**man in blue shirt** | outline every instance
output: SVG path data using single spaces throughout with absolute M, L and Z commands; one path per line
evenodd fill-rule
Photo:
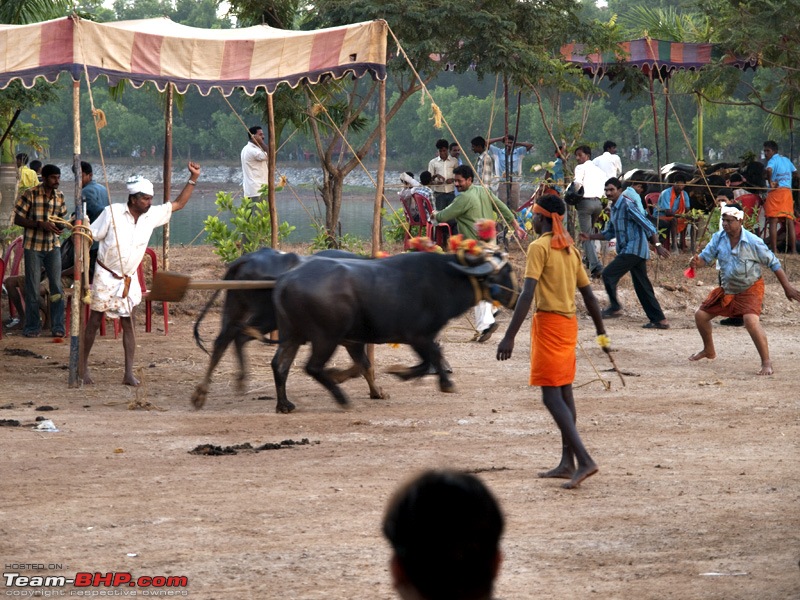
M 611 305 L 601 313 L 604 318 L 614 318 L 620 316 L 622 308 L 617 297 L 617 283 L 625 273 L 630 272 L 637 297 L 649 320 L 643 327 L 647 329 L 669 329 L 670 326 L 655 295 L 653 287 L 647 275 L 647 261 L 650 255 L 648 240 L 654 245 L 658 256 L 665 258 L 669 257 L 669 252 L 658 240 L 657 231 L 640 209 L 641 200 L 637 201 L 631 192 L 622 193 L 622 184 L 618 178 L 611 178 L 606 181 L 604 191 L 611 204 L 610 218 L 603 230 L 599 233 L 588 234 L 582 231 L 580 235 L 581 240 L 601 239 L 610 240 L 616 236 L 617 242 L 617 256 L 602 270 L 602 277 Z
M 789 159 L 779 154 L 777 142 L 771 140 L 763 143 L 764 155 L 768 161 L 765 171 L 770 190 L 767 195 L 764 205 L 764 209 L 770 232 L 770 246 L 773 252 L 777 252 L 777 228 L 779 220 L 783 222 L 786 233 L 786 251 L 792 254 L 796 252 L 796 243 L 794 225 L 794 202 L 791 188 L 792 174 L 797 170 Z
M 773 375 L 773 368 L 770 359 L 766 335 L 760 323 L 764 292 L 764 283 L 760 267 L 765 266 L 774 272 L 789 300 L 800 301 L 800 292 L 791 285 L 778 260 L 759 237 L 743 228 L 742 223 L 744 215 L 741 205 L 733 203 L 722 207 L 722 230 L 717 232 L 701 253 L 692 257 L 690 267 L 694 268 L 712 264 L 716 259 L 720 266 L 721 286 L 713 290 L 695 313 L 695 321 L 703 342 L 703 349 L 689 357 L 690 361 L 716 358 L 711 322 L 716 316 L 730 316 L 743 315 L 745 326 L 755 345 L 761 360 L 759 375 Z
M 497 194 L 513 212 L 520 207 L 520 182 L 522 178 L 522 164 L 524 156 L 532 149 L 533 143 L 515 141 L 513 134 L 506 137 L 498 137 L 488 140 L 489 144 L 503 140 L 505 146 L 499 147 L 490 145 L 489 149 L 494 156 L 496 176 L 500 183 L 498 189 Z
M 665 225 L 669 229 L 673 253 L 678 250 L 678 234 L 680 234 L 680 247 L 684 249 L 687 224 L 686 219 L 681 219 L 676 216 L 686 213 L 691 207 L 688 194 L 685 190 L 687 176 L 679 172 L 672 177 L 672 185 L 661 192 L 658 202 L 654 210 L 653 218 L 657 223 L 657 228 Z

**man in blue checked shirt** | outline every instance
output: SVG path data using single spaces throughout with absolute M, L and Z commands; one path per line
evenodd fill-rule
M 602 270 L 602 277 L 611 305 L 601 312 L 604 318 L 615 318 L 620 316 L 622 308 L 617 298 L 617 284 L 623 275 L 630 271 L 635 292 L 649 320 L 642 328 L 649 329 L 669 329 L 669 325 L 655 295 L 653 287 L 647 275 L 647 261 L 650 255 L 650 243 L 654 245 L 658 256 L 668 258 L 670 253 L 658 240 L 657 231 L 641 210 L 629 189 L 623 196 L 622 183 L 618 178 L 611 178 L 606 181 L 604 189 L 605 194 L 611 204 L 610 218 L 602 232 L 589 234 L 581 232 L 579 237 L 583 240 L 610 240 L 617 237 L 617 257 Z

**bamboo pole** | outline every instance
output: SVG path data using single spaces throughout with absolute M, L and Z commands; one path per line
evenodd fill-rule
M 381 211 L 383 203 L 383 199 L 385 180 L 386 148 L 386 81 L 384 80 L 379 82 L 378 119 L 379 117 L 379 158 L 377 172 L 376 192 L 373 217 L 372 236 L 372 256 L 376 256 L 381 247 Z
M 171 177 L 173 152 L 173 84 L 169 82 L 166 92 L 165 121 L 164 161 L 163 166 L 163 204 L 170 202 L 171 192 Z M 169 270 L 170 224 L 168 221 L 164 226 L 163 232 L 162 249 L 162 270 Z
M 70 351 L 68 375 L 68 384 L 70 388 L 80 387 L 81 379 L 83 374 L 78 372 L 79 357 L 82 345 L 82 315 L 81 304 L 82 292 L 81 287 L 82 281 L 83 251 L 84 245 L 80 237 L 73 237 L 74 255 L 73 273 L 74 285 L 71 301 L 70 347 Z M 73 171 L 75 175 L 74 193 L 75 197 L 75 224 L 80 225 L 83 220 L 83 209 L 81 199 L 81 170 L 80 103 L 80 80 L 73 82 Z
M 267 93 L 268 133 L 269 138 L 268 143 L 269 150 L 268 157 L 268 199 L 270 215 L 271 231 L 271 248 L 277 248 L 278 244 L 278 218 L 275 198 L 276 149 L 277 147 L 275 136 L 275 117 L 273 95 Z

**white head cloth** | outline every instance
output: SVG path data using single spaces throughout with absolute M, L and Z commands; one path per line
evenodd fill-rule
M 744 216 L 744 212 L 741 210 L 731 206 L 723 206 L 721 209 L 721 215 L 729 215 L 733 216 L 738 220 L 743 220 Z
M 127 190 L 130 195 L 133 195 L 138 193 L 142 193 L 146 195 L 152 196 L 154 192 L 153 184 L 147 179 L 137 175 L 133 175 L 126 182 Z

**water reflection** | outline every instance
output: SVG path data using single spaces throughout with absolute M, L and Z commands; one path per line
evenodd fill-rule
M 217 191 L 228 191 L 238 198 L 241 193 L 241 187 L 229 184 L 207 183 L 198 183 L 191 199 L 185 208 L 174 216 L 170 223 L 170 238 L 172 244 L 206 244 L 203 222 L 207 216 L 218 214 L 215 202 Z M 316 234 L 312 222 L 324 223 L 324 206 L 318 193 L 316 197 L 313 190 L 297 189 L 293 191 L 284 191 L 276 193 L 276 204 L 279 223 L 287 222 L 296 228 L 286 241 L 292 243 L 310 242 Z M 371 239 L 374 198 L 374 191 L 367 189 L 346 193 L 340 215 L 341 231 L 363 239 Z M 111 195 L 114 202 L 127 201 L 127 192 L 124 185 L 111 184 Z M 150 240 L 150 246 L 161 246 L 163 237 L 163 228 L 157 228 Z M 164 189 L 156 183 L 155 197 L 158 204 Z M 172 200 L 181 191 L 179 187 L 173 189 Z

